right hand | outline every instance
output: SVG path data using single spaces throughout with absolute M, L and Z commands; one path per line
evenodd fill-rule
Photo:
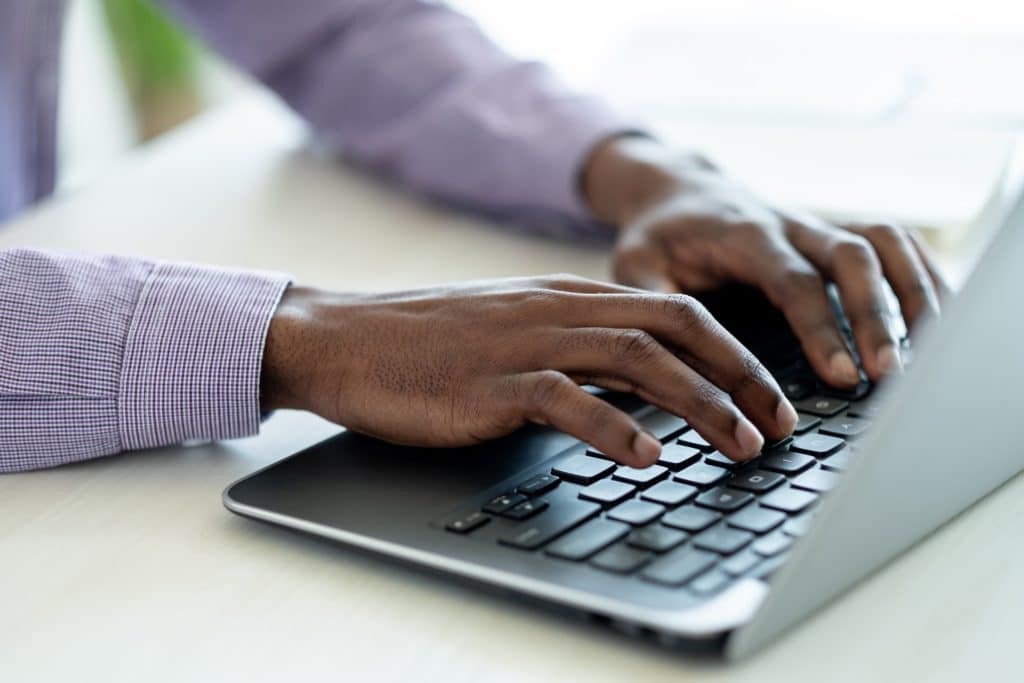
M 762 448 L 765 436 L 775 441 L 791 434 L 798 417 L 769 372 L 694 299 L 684 295 L 663 295 L 561 275 L 547 278 L 503 280 L 379 295 L 341 294 L 296 287 L 287 290 L 269 328 L 260 389 L 263 410 L 294 408 L 310 410 L 353 430 L 399 444 L 440 447 L 469 445 L 500 437 L 529 422 L 549 424 L 588 443 L 621 463 L 642 467 L 655 463 L 661 445 L 628 415 L 582 389 L 579 384 L 591 384 L 618 391 L 629 391 L 685 419 L 720 452 L 737 461 L 752 459 Z

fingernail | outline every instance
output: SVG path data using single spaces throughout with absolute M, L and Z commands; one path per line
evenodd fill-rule
M 776 413 L 776 419 L 779 429 L 788 435 L 794 431 L 798 421 L 798 416 L 794 408 L 788 400 L 784 399 L 779 403 Z
M 829 368 L 832 375 L 835 379 L 843 381 L 849 384 L 855 384 L 859 382 L 859 375 L 855 363 L 848 353 L 840 351 L 833 354 L 829 362 Z
M 902 362 L 895 346 L 890 343 L 880 348 L 876 355 L 876 362 L 879 368 L 885 373 L 895 372 L 898 373 L 903 371 Z
M 764 444 L 764 439 L 751 422 L 744 420 L 740 420 L 737 424 L 734 435 L 736 440 L 744 454 L 749 458 L 752 458 L 760 452 Z
M 638 431 L 635 436 L 633 441 L 632 448 L 635 454 L 645 462 L 655 462 L 661 454 L 661 444 L 657 439 L 647 432 Z

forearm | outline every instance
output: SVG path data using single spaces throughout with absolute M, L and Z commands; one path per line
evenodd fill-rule
M 0 394 L 0 471 L 34 469 L 131 450 L 171 444 L 190 439 L 230 438 L 255 433 L 259 422 L 259 373 L 266 328 L 287 280 L 283 277 L 113 257 L 64 255 L 21 249 L 0 252 Z

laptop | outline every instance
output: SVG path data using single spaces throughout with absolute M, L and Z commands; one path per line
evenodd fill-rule
M 416 565 L 502 592 L 585 614 L 624 633 L 688 652 L 738 659 L 751 654 L 878 569 L 1023 469 L 1024 450 L 1017 430 L 1024 413 L 1020 392 L 1024 384 L 1024 200 L 1017 200 L 968 283 L 942 317 L 915 335 L 913 358 L 904 375 L 846 392 L 830 390 L 813 376 L 782 316 L 755 290 L 734 286 L 703 297 L 710 310 L 768 365 L 801 414 L 799 432 L 790 440 L 768 446 L 754 462 L 738 466 L 714 451 L 684 420 L 629 395 L 601 394 L 633 414 L 665 443 L 660 463 L 645 469 L 622 468 L 577 440 L 549 428 L 530 426 L 499 440 L 463 449 L 422 449 L 396 446 L 346 431 L 229 485 L 222 498 L 229 511 Z

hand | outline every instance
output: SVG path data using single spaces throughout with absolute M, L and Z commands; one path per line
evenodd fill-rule
M 948 289 L 916 233 L 888 225 L 834 226 L 810 214 L 780 210 L 766 205 L 699 157 L 674 154 L 650 139 L 629 137 L 610 140 L 596 151 L 585 169 L 584 188 L 596 216 L 621 228 L 615 254 L 615 277 L 619 282 L 659 292 L 699 292 L 734 280 L 760 288 L 787 318 L 817 374 L 835 386 L 850 386 L 859 382 L 857 367 L 845 344 L 827 298 L 826 283 L 836 283 L 864 369 L 873 380 L 901 366 L 884 283 L 888 281 L 897 297 L 908 328 L 927 315 L 937 315 Z
M 791 433 L 798 417 L 767 370 L 693 299 L 683 295 L 662 295 L 565 276 L 538 279 L 507 280 L 380 295 L 346 295 L 295 287 L 288 289 L 271 323 L 264 355 L 261 395 L 263 409 L 297 408 L 310 410 L 359 432 L 397 443 L 424 446 L 462 446 L 505 435 L 528 421 L 553 426 L 587 442 L 622 463 L 637 466 L 651 465 L 660 454 L 660 444 L 628 415 L 580 388 L 585 383 L 633 393 L 685 419 L 713 445 L 734 460 L 754 458 L 763 445 L 762 433 L 775 441 Z

